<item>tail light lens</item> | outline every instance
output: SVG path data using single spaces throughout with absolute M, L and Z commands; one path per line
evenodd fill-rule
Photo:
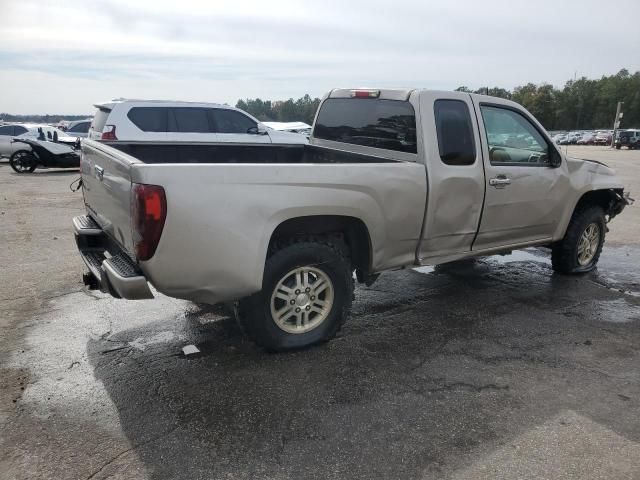
M 101 138 L 103 140 L 117 140 L 116 133 L 116 126 L 114 125 L 106 125 L 104 126 Z
M 132 230 L 135 253 L 138 260 L 145 261 L 153 257 L 159 242 L 165 222 L 167 209 L 165 192 L 162 186 L 142 184 L 133 184 L 131 207 Z
M 351 97 L 356 98 L 378 98 L 380 95 L 380 90 L 352 90 L 351 93 Z

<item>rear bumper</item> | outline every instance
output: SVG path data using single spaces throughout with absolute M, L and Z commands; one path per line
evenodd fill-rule
M 91 217 L 83 215 L 74 218 L 73 223 L 78 250 L 90 273 L 83 278 L 85 283 L 91 288 L 96 288 L 115 297 L 133 300 L 154 298 L 143 272 L 139 268 L 119 246 L 109 238 Z

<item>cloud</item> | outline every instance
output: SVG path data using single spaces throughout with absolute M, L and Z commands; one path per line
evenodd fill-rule
M 0 32 L 0 63 L 4 67 L 0 79 L 0 109 L 15 112 L 37 112 L 47 104 L 62 112 L 87 112 L 95 100 L 124 96 L 173 98 L 234 103 L 239 97 L 288 98 L 308 93 L 318 96 L 334 86 L 410 86 L 451 89 L 463 84 L 472 87 L 495 85 L 510 88 L 531 81 L 560 85 L 575 74 L 599 77 L 625 67 L 632 71 L 640 69 L 640 56 L 628 54 L 640 44 L 640 31 L 631 16 L 617 16 L 615 22 L 601 22 L 602 3 L 590 0 L 565 2 L 488 0 L 481 2 L 383 1 L 248 1 L 238 2 L 196 1 L 166 2 L 112 0 L 49 2 L 30 0 L 3 1 L 3 26 Z M 53 92 L 53 99 L 24 94 L 20 87 L 28 84 L 41 91 Z M 635 0 L 621 0 L 615 8 L 619 11 L 634 11 Z M 38 89 L 38 79 L 47 82 Z

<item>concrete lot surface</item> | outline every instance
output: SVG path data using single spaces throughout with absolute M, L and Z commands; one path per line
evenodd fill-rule
M 614 221 L 597 271 L 579 278 L 553 275 L 547 250 L 535 249 L 444 266 L 386 273 L 370 288 L 359 288 L 352 318 L 332 343 L 292 354 L 267 354 L 246 340 L 223 309 L 163 297 L 148 301 L 127 302 L 84 290 L 80 280 L 83 265 L 75 250 L 70 219 L 83 212 L 81 195 L 67 189 L 78 173 L 40 170 L 32 175 L 15 175 L 4 160 L 0 169 L 0 479 L 298 479 L 302 478 L 589 479 L 636 479 L 640 477 L 640 230 L 639 207 L 631 207 Z M 640 194 L 640 152 L 614 151 L 597 147 L 571 148 L 570 153 L 603 161 L 617 169 L 632 192 Z M 181 347 L 195 343 L 202 354 L 184 358 Z

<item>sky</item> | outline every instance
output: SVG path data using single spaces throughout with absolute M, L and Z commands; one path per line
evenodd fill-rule
M 156 1 L 139 0 L 0 0 L 0 112 L 19 114 L 92 114 L 94 103 L 119 97 L 200 101 L 235 104 L 239 98 L 286 99 L 304 95 L 321 96 L 333 87 L 415 87 L 450 90 L 463 85 L 474 89 L 484 86 L 510 88 L 530 82 L 561 86 L 573 76 L 594 78 L 614 74 L 623 67 L 633 72 L 640 69 L 640 29 L 637 0 L 619 0 L 611 4 L 597 0 L 525 0 L 440 1 L 422 0 L 317 0 Z

